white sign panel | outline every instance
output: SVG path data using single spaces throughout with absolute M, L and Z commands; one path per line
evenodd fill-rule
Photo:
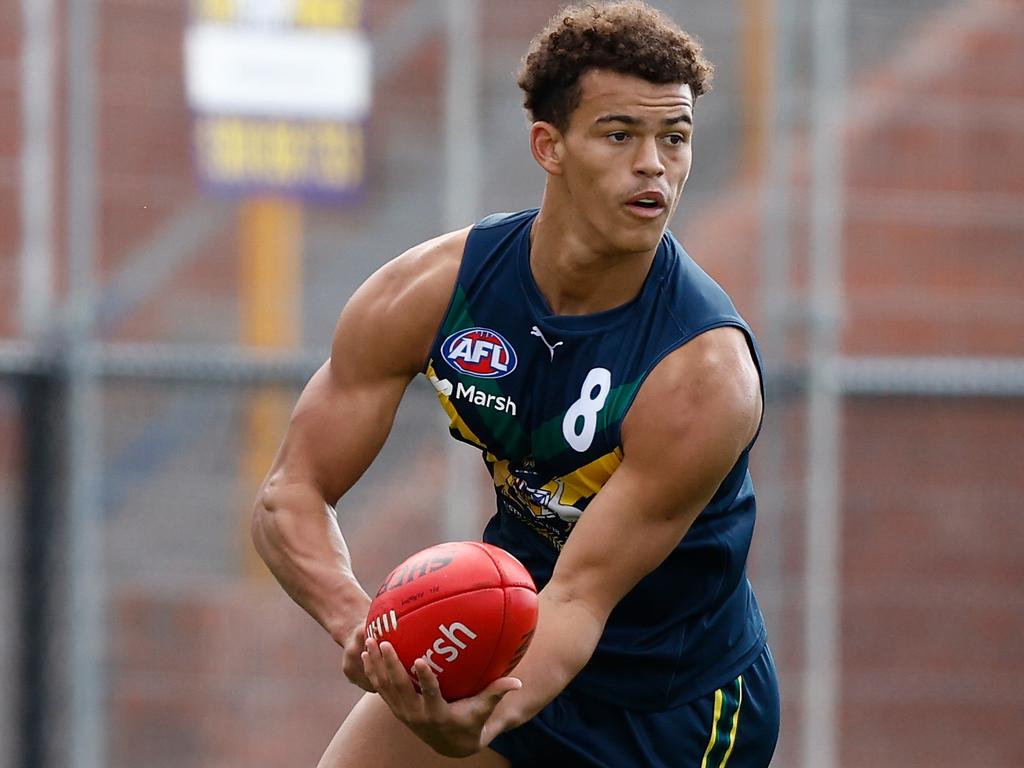
M 371 108 L 371 49 L 362 24 L 363 0 L 191 0 L 192 17 L 184 39 L 185 86 L 192 113 L 192 138 L 197 171 L 204 184 L 214 190 L 236 194 L 289 194 L 338 202 L 359 197 L 366 172 L 365 127 Z
M 235 115 L 255 115 L 295 118 L 322 118 L 349 121 L 363 120 L 368 114 L 371 102 L 370 47 L 364 35 L 354 30 L 327 31 L 314 29 L 249 27 L 204 23 L 189 28 L 185 40 L 186 86 L 189 102 L 199 112 Z

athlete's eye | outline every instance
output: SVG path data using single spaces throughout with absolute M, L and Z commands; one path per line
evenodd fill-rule
M 673 146 L 678 146 L 687 143 L 688 139 L 688 136 L 680 133 L 674 133 L 666 136 L 664 141 Z
M 607 137 L 614 143 L 621 143 L 625 142 L 628 138 L 628 133 L 621 131 L 617 131 L 608 134 Z

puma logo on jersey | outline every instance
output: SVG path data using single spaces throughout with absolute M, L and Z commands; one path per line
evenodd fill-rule
M 565 344 L 561 341 L 555 342 L 553 345 L 548 342 L 541 331 L 538 326 L 534 325 L 531 329 L 531 335 L 540 338 L 549 351 L 552 362 L 553 360 L 554 352 L 556 347 Z
M 451 366 L 464 373 L 475 377 L 486 378 L 499 378 L 507 375 L 515 369 L 517 362 L 517 356 L 511 344 L 499 334 L 493 330 L 477 327 L 456 332 L 445 340 L 441 348 L 442 355 Z

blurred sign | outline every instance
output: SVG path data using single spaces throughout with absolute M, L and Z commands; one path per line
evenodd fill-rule
M 191 19 L 184 43 L 186 91 L 194 115 L 192 131 L 196 163 L 203 182 L 214 189 L 243 193 L 281 193 L 310 197 L 347 198 L 360 191 L 365 173 L 364 127 L 371 105 L 370 47 L 362 26 L 363 0 L 193 0 Z

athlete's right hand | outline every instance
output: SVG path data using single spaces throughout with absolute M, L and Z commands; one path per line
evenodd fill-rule
M 523 683 L 517 678 L 503 677 L 496 680 L 475 696 L 448 702 L 442 696 L 437 677 L 424 659 L 417 659 L 413 665 L 419 690 L 415 685 L 389 641 L 376 642 L 372 637 L 366 644 L 365 661 L 371 678 L 377 682 L 378 694 L 395 716 L 417 736 L 439 754 L 450 757 L 466 757 L 484 749 L 499 731 L 495 728 L 488 732 L 486 727 L 496 707 L 509 692 L 520 689 Z
M 347 635 L 343 642 L 343 671 L 348 680 L 365 691 L 375 693 L 376 689 L 367 675 L 362 657 L 365 646 L 366 634 L 364 621 L 360 621 Z

